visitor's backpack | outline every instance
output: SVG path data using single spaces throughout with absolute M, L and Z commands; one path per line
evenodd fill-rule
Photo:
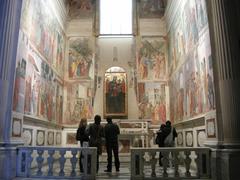
M 164 142 L 164 146 L 167 147 L 172 147 L 173 145 L 173 128 L 171 128 L 171 131 L 167 137 L 165 138 Z

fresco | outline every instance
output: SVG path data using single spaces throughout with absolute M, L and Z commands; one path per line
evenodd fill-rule
M 81 38 L 71 38 L 69 41 L 69 62 L 68 66 L 69 78 L 74 79 L 78 78 L 89 79 L 93 79 L 94 74 L 93 71 L 94 67 L 93 62 L 93 56 L 92 43 L 90 39 L 91 38 L 83 37 Z
M 152 124 L 156 124 L 165 123 L 166 121 L 166 101 L 165 84 L 157 82 L 147 82 L 145 83 L 138 83 L 138 99 L 139 105 L 138 103 L 139 114 L 139 118 L 142 119 L 150 119 L 152 120 Z
M 205 0 L 190 0 L 188 1 L 183 1 L 183 9 L 179 8 L 173 20 L 168 36 L 169 42 L 168 46 L 169 50 L 169 57 L 170 89 L 170 117 L 172 121 L 181 121 L 185 119 L 191 118 L 214 109 L 215 109 L 215 97 L 213 77 L 212 62 L 211 50 L 207 16 Z
M 63 96 L 63 85 L 60 80 L 56 73 L 51 66 L 40 57 L 38 52 L 35 51 L 28 43 L 29 41 L 24 33 L 20 31 L 16 70 L 15 79 L 15 84 L 13 106 L 13 110 L 17 112 L 23 113 L 35 117 L 51 121 L 56 121 L 60 124 L 62 122 Z
M 141 0 L 139 4 L 140 19 L 141 18 L 160 18 L 164 16 L 165 8 L 165 4 L 164 0 Z
M 17 112 L 23 113 L 24 111 L 24 103 L 25 85 L 26 70 L 26 66 L 27 60 L 26 62 L 28 51 L 28 41 L 26 36 L 20 31 L 19 36 L 18 50 L 17 54 L 16 65 L 15 80 L 14 87 L 13 106 L 13 110 Z
M 69 144 L 74 145 L 75 143 L 75 146 L 78 142 L 76 140 L 76 133 L 67 133 L 66 136 L 66 144 Z
M 169 61 L 168 63 L 169 71 L 170 76 L 172 73 L 180 63 L 180 62 L 184 60 L 184 58 L 183 58 L 186 54 L 186 43 L 183 29 L 183 25 L 181 19 L 180 13 L 181 12 L 177 11 L 176 17 L 174 20 L 172 25 L 171 26 L 168 36 L 169 43 L 168 44 L 168 57 Z
M 179 69 L 171 78 L 170 83 L 170 105 L 171 119 L 175 121 L 180 121 L 209 111 L 215 109 L 215 97 L 213 77 L 212 64 L 211 50 L 209 38 L 209 34 L 207 31 L 199 40 L 199 46 L 191 53 L 186 57 L 186 61 Z
M 188 0 L 186 3 L 186 0 L 182 2 L 184 7 L 179 9 L 174 17 L 168 36 L 169 41 L 168 46 L 168 54 L 169 64 L 168 62 L 170 76 L 178 66 L 181 61 L 185 61 L 185 56 L 189 53 L 191 53 L 197 44 L 200 37 L 204 32 L 207 28 L 208 23 L 206 7 L 205 0 Z
M 21 28 L 28 36 L 32 44 L 39 52 L 52 66 L 60 75 L 63 75 L 63 66 L 65 43 L 64 41 L 65 37 L 62 29 L 58 22 L 57 18 L 51 9 L 48 1 L 40 0 L 24 0 L 23 3 L 21 22 Z
M 90 0 L 69 0 L 69 10 L 68 15 L 70 19 L 89 18 L 92 18 L 94 14 L 94 1 Z
M 166 60 L 167 62 L 166 53 L 166 41 L 164 37 L 143 37 L 137 48 L 137 55 L 136 59 L 137 59 L 138 80 L 152 80 L 150 81 L 159 80 L 165 80 L 166 76 Z
M 91 82 L 84 82 L 80 81 L 82 82 L 67 83 L 65 88 L 67 93 L 66 97 L 66 102 L 64 112 L 64 124 L 79 124 L 81 118 L 85 118 L 90 119 L 93 117 L 93 107 L 92 103 L 93 99 L 93 90 L 92 86 L 93 86 Z

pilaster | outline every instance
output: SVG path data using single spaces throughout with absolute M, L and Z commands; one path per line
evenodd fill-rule
M 233 180 L 238 179 L 238 163 L 240 159 L 240 86 L 240 69 L 239 71 L 240 63 L 240 27 L 239 4 L 238 0 L 212 0 L 207 2 L 209 21 L 209 25 L 211 42 L 213 59 L 213 64 L 216 98 L 217 131 L 219 144 L 213 150 L 212 156 L 213 168 L 212 166 L 213 174 L 212 172 L 213 179 L 222 180 Z
M 12 102 L 14 79 L 16 60 L 16 58 L 18 39 L 20 20 L 22 0 L 1 0 L 0 5 L 0 168 L 0 179 L 4 179 L 6 180 L 11 179 L 15 177 L 16 171 L 16 144 L 11 142 L 11 125 L 12 117 L 11 119 L 12 111 Z

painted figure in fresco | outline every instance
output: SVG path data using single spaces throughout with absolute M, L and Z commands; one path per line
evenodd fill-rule
M 155 60 L 153 69 L 154 71 L 154 78 L 159 79 L 160 77 L 160 72 L 162 75 L 161 70 L 161 56 L 158 54 L 157 54 L 154 56 Z
M 20 61 L 17 63 L 17 65 L 15 77 L 14 93 L 13 102 L 13 110 L 18 111 L 18 113 L 20 109 L 18 108 L 19 104 L 19 97 L 20 89 L 22 85 L 22 83 L 25 79 L 26 67 L 26 62 L 23 58 L 21 64 Z
M 177 105 L 178 111 L 177 110 L 178 114 L 177 112 L 178 115 L 178 119 L 183 119 L 184 113 L 183 107 L 184 95 L 184 90 L 182 89 L 180 89 L 177 94 L 178 107 Z
M 165 123 L 166 121 L 166 106 L 163 99 L 162 101 L 161 99 L 159 107 L 159 112 L 160 118 L 159 118 L 161 123 Z
M 106 101 L 107 113 L 123 113 L 125 108 L 125 87 L 126 85 L 124 79 L 118 79 L 118 77 L 117 76 L 113 76 L 113 80 L 111 81 L 110 82 L 108 78 L 106 81 Z
M 39 92 L 39 83 L 36 76 L 37 76 L 34 72 L 34 78 L 32 86 L 32 90 L 31 101 L 31 114 L 36 115 L 37 115 L 38 111 L 37 112 L 38 108 Z
M 204 5 L 204 1 L 202 0 L 197 0 L 196 3 L 196 7 L 197 15 L 199 30 L 200 31 L 207 22 L 206 12 L 205 8 L 206 8 Z
M 32 80 L 30 76 L 27 76 L 26 80 L 25 93 L 25 99 L 24 112 L 29 113 L 30 113 L 30 109 L 31 97 L 31 82 Z
M 215 99 L 214 90 L 214 86 L 212 78 L 208 72 L 207 76 L 208 86 L 208 95 L 209 109 L 214 109 L 215 107 Z
M 91 8 L 91 1 L 87 0 L 81 0 L 79 8 L 82 10 L 90 10 Z

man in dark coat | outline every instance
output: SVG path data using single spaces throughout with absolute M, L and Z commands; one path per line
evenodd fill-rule
M 89 144 L 90 147 L 97 147 L 97 173 L 99 169 L 99 155 L 103 154 L 102 153 L 102 139 L 104 136 L 104 130 L 101 124 L 101 117 L 100 115 L 96 115 L 94 118 L 94 120 L 95 122 L 89 126 L 86 130 L 87 135 L 91 136 L 90 137 Z
M 117 125 L 112 122 L 112 118 L 108 117 L 107 118 L 107 123 L 104 129 L 106 142 L 106 146 L 108 158 L 107 160 L 108 160 L 107 170 L 104 171 L 107 172 L 111 172 L 112 170 L 112 151 L 113 151 L 115 162 L 115 167 L 117 172 L 119 172 L 120 164 L 118 150 L 118 136 L 120 133 L 120 131 L 118 125 Z

